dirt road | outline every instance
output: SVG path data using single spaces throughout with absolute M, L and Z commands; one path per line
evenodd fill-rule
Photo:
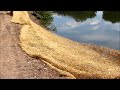
M 5 79 L 59 79 L 57 78 L 61 79 L 66 77 L 62 77 L 62 75 L 58 74 L 60 73 L 56 71 L 44 63 L 39 59 L 36 59 L 29 56 L 24 52 L 21 49 L 19 45 L 19 31 L 21 27 L 20 25 L 16 24 L 10 22 L 11 16 L 9 15 L 4 14 L 0 14 L 0 78 Z

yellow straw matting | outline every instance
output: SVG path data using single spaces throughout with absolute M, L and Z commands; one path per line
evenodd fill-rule
M 115 62 L 106 57 L 102 57 L 99 53 L 88 46 L 73 41 L 62 37 L 50 32 L 46 30 L 40 26 L 36 24 L 30 19 L 27 11 L 14 11 L 13 14 L 11 21 L 15 23 L 22 24 L 22 27 L 20 31 L 20 44 L 23 51 L 24 51 L 31 56 L 35 57 L 39 57 L 43 59 L 45 63 L 46 63 L 52 67 L 53 68 L 57 70 L 61 73 L 64 74 L 70 78 L 111 78 L 120 77 L 120 64 L 118 65 L 119 64 Z M 116 52 L 120 54 L 119 50 L 118 52 L 117 50 Z

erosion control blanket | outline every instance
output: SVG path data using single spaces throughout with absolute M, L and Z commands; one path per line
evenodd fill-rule
M 88 45 L 81 44 L 77 42 L 75 42 L 66 38 L 64 38 L 53 33 L 43 28 L 39 25 L 36 24 L 30 19 L 27 11 L 14 11 L 13 14 L 13 16 L 11 20 L 14 23 L 22 24 L 22 27 L 20 31 L 20 43 L 22 50 L 26 52 L 28 54 L 33 57 L 37 57 L 42 58 L 42 60 L 53 68 L 59 71 L 60 73 L 65 75 L 70 78 L 118 78 L 116 77 L 120 78 L 120 60 L 117 59 L 119 59 L 120 52 L 116 50 L 112 51 L 113 50 L 110 51 L 111 53 L 116 55 L 116 57 L 111 56 L 107 56 L 107 57 L 92 48 Z M 98 49 L 102 51 L 103 49 Z

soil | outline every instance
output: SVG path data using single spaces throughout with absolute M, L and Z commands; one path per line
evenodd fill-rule
M 0 78 L 3 79 L 63 79 L 67 78 L 63 75 L 62 75 L 57 71 L 53 69 L 39 59 L 37 58 L 33 58 L 31 57 L 21 50 L 21 48 L 19 44 L 19 35 L 21 27 L 21 25 L 10 22 L 10 19 L 13 17 L 8 14 L 0 14 Z M 39 21 L 35 19 L 35 17 L 31 15 L 30 16 L 30 17 L 34 22 L 39 23 Z

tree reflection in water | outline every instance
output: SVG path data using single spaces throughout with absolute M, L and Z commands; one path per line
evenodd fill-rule
M 89 18 L 94 18 L 96 15 L 96 11 L 55 11 L 55 13 L 59 14 L 57 15 L 68 16 L 74 19 L 78 22 L 82 21 L 80 22 L 82 22 L 88 19 Z
M 53 17 L 53 13 L 57 13 L 58 15 L 71 17 L 72 18 L 78 22 L 82 21 L 80 22 L 82 22 L 90 18 L 94 18 L 96 16 L 96 12 L 98 11 L 33 11 L 33 15 L 37 17 L 39 20 L 40 18 L 40 20 L 43 25 L 44 26 L 49 30 L 53 31 L 57 31 L 57 29 L 53 23 L 52 23 L 54 19 Z M 103 16 L 102 17 L 105 21 L 109 21 L 113 23 L 115 23 L 120 22 L 120 11 L 103 11 Z
M 102 16 L 105 21 L 109 21 L 113 23 L 115 23 L 120 22 L 120 11 L 103 11 L 103 16 Z

